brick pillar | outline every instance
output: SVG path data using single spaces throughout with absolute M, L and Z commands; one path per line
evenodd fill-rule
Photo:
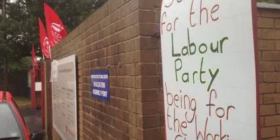
M 258 8 L 258 45 L 259 77 L 260 99 L 260 104 L 261 126 L 261 130 L 262 140 L 279 139 L 280 137 L 280 93 L 279 95 L 280 89 L 280 30 L 280 10 L 274 10 L 268 9 Z
M 159 33 L 160 10 L 161 4 L 161 0 L 139 0 L 139 34 L 140 46 L 139 50 L 140 60 L 136 65 L 136 71 L 139 72 L 139 77 L 136 77 L 136 83 L 137 87 L 136 91 L 137 111 L 137 124 L 138 128 L 136 140 L 164 140 L 165 133 L 164 128 L 164 118 L 163 113 L 164 109 L 163 102 L 162 79 L 161 52 Z
M 45 77 L 44 75 L 45 85 L 45 123 L 46 139 L 48 140 L 52 140 L 52 97 L 51 84 L 50 80 L 51 68 L 51 60 L 47 60 L 43 62 L 44 64 L 44 71 Z

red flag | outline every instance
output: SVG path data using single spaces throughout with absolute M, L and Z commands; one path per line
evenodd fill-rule
M 32 62 L 35 69 L 39 68 L 38 67 L 38 64 L 36 58 L 35 49 L 34 51 L 34 46 L 32 46 Z
M 38 18 L 39 22 L 39 26 L 40 38 L 41 48 L 43 55 L 47 58 L 51 58 L 50 49 L 51 45 L 50 47 L 50 43 L 49 40 L 46 34 L 44 26 L 40 18 Z
M 54 10 L 48 6 L 45 2 L 44 4 L 45 15 L 46 21 L 47 31 L 51 46 L 53 47 L 65 37 L 67 36 L 67 32 L 65 27 L 61 20 Z

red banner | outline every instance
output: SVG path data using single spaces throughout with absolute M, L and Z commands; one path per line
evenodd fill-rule
M 32 60 L 33 66 L 36 70 L 38 67 L 38 65 L 35 52 L 34 47 L 33 45 L 32 48 Z
M 51 48 L 49 40 L 46 34 L 44 26 L 40 18 L 39 19 L 39 27 L 40 37 L 41 49 L 43 54 L 47 59 L 51 58 L 50 49 Z
M 53 47 L 65 37 L 67 36 L 67 32 L 65 27 L 61 20 L 57 14 L 50 6 L 45 3 L 44 4 L 45 15 L 46 21 L 47 31 L 51 46 Z

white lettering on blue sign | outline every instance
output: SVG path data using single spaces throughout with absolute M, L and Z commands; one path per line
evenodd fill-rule
M 105 83 L 103 82 L 93 82 L 94 87 L 103 88 L 105 88 Z
M 108 79 L 108 75 L 91 75 L 91 78 L 96 79 Z
M 107 97 L 107 91 L 104 91 L 93 89 L 92 93 L 95 95 L 105 97 Z
M 100 96 L 100 91 L 95 89 L 94 88 L 92 92 L 95 96 L 96 95 Z
M 92 71 L 91 74 L 91 85 L 92 97 L 98 98 L 102 100 L 108 101 L 110 100 L 110 96 L 109 75 L 109 71 L 107 70 L 101 70 L 99 71 Z

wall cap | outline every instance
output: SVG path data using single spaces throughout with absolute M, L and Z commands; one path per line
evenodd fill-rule
M 280 4 L 274 4 L 266 3 L 258 2 L 257 4 L 257 8 L 271 9 L 280 9 Z

